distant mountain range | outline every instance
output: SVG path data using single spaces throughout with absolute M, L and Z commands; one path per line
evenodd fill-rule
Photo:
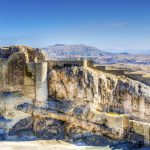
M 43 48 L 46 53 L 47 53 L 49 58 L 54 57 L 65 57 L 63 58 L 70 57 L 94 57 L 107 56 L 122 55 L 137 55 L 141 54 L 146 55 L 150 55 L 150 51 L 149 49 L 137 50 L 132 49 L 128 50 L 119 50 L 111 49 L 104 51 L 106 50 L 101 50 L 97 48 L 91 46 L 81 45 L 69 45 L 59 44 L 55 44 L 57 45 L 50 46 Z
M 146 54 L 150 55 L 150 49 L 132 49 L 122 50 L 108 49 L 106 51 L 117 54 L 119 53 L 126 54 L 130 54 L 135 55 L 142 54 L 146 55 L 144 54 L 148 55 Z
M 137 50 L 127 50 L 128 53 L 133 54 L 146 54 L 150 55 L 150 49 L 139 49 Z
M 54 57 L 97 57 L 107 55 L 113 55 L 112 53 L 100 50 L 96 48 L 91 46 L 81 45 L 67 45 L 61 44 L 58 44 L 51 46 L 44 48 L 43 48 L 46 53 L 48 54 L 49 58 Z
M 139 65 L 141 64 L 146 65 L 150 65 L 150 52 L 149 50 L 141 51 L 142 54 L 137 54 L 141 52 L 140 51 L 132 50 L 123 51 L 113 50 L 109 50 L 109 52 L 103 51 L 91 46 L 81 45 L 71 45 L 58 44 L 51 46 L 42 49 L 47 53 L 49 59 L 54 58 L 60 58 L 62 59 L 69 58 L 88 57 L 93 58 L 94 61 L 99 64 L 122 64 L 120 63 L 127 64 L 135 64 Z M 110 52 L 115 52 L 113 53 Z

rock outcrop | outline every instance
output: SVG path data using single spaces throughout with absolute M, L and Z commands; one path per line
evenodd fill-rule
M 101 72 L 98 73 L 90 69 L 84 68 L 73 67 L 71 68 L 66 68 L 51 70 L 49 73 L 49 96 L 51 96 L 58 99 L 65 100 L 72 102 L 74 107 L 77 107 L 71 113 L 78 114 L 87 115 L 89 111 L 112 112 L 123 114 L 129 114 L 132 119 L 143 121 L 150 122 L 150 87 L 143 84 L 137 81 L 135 81 L 125 77 L 120 77 L 105 73 Z
M 0 87 L 0 137 L 5 140 L 30 139 L 42 138 L 47 139 L 63 139 L 74 142 L 82 140 L 87 138 L 86 142 L 90 144 L 89 137 L 91 137 L 93 141 L 92 143 L 96 145 L 101 144 L 100 139 L 106 138 L 110 143 L 114 140 L 129 140 L 135 143 L 142 144 L 145 142 L 147 145 L 150 141 L 149 135 L 150 131 L 150 87 L 140 82 L 128 78 L 124 76 L 117 75 L 96 70 L 84 65 L 81 61 L 75 62 L 64 61 L 56 64 L 51 61 L 46 62 L 44 56 L 39 49 L 33 49 L 26 47 L 14 47 L 12 48 L 1 48 L 0 51 L 1 56 Z M 53 67 L 54 64 L 58 67 Z

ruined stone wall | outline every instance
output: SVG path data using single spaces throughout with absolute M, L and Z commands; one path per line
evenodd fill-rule
M 95 63 L 91 61 L 87 61 L 87 67 L 94 69 L 92 70 L 102 71 L 106 73 L 114 74 L 115 75 L 120 75 L 118 76 L 123 75 L 121 76 L 125 75 L 125 71 L 122 69 L 115 69 L 117 70 L 110 68 L 112 67 L 107 66 L 103 66 L 94 64 Z
M 37 49 L 33 49 L 28 47 L 18 46 L 11 46 L 13 47 L 0 48 L 0 58 L 1 56 L 0 66 L 1 70 L 0 71 L 0 92 L 19 92 L 25 95 L 30 98 L 35 99 L 35 80 L 36 80 L 35 76 L 36 72 L 38 76 L 38 74 L 36 71 L 36 67 L 35 63 L 43 62 L 45 58 L 41 52 Z M 40 69 L 38 68 L 37 69 L 40 73 Z M 7 54 L 7 58 L 5 58 L 6 56 Z
M 2 61 L 0 63 L 0 132 L 1 130 L 0 136 L 0 140 L 3 139 L 10 140 L 8 139 L 18 140 L 20 136 L 15 136 L 22 131 L 33 131 L 34 116 L 34 112 L 33 109 L 36 105 L 36 103 L 40 100 L 44 100 L 46 103 L 47 97 L 47 96 L 45 88 L 47 88 L 47 64 L 44 68 L 45 63 L 41 62 L 44 57 L 36 51 L 26 53 L 26 49 L 24 52 L 16 52 L 10 55 L 7 59 L 2 57 Z M 4 53 L 5 52 L 1 53 L 4 57 Z
M 141 74 L 129 73 L 127 72 L 123 69 L 115 69 L 110 66 L 104 66 L 106 65 L 101 66 L 103 65 L 98 65 L 94 64 L 94 62 L 92 61 L 84 60 L 86 63 L 86 67 L 88 67 L 94 70 L 99 71 L 104 71 L 102 72 L 113 74 L 119 76 L 125 76 L 131 79 L 139 81 L 149 86 L 150 86 L 150 77 L 146 77 Z
M 50 60 L 49 62 L 48 60 L 48 65 L 49 69 L 57 68 L 61 67 L 65 67 L 66 66 L 67 67 L 68 66 L 72 67 L 70 66 L 76 66 L 80 67 L 83 66 L 84 62 L 81 60 Z
M 0 115 L 4 118 L 0 122 L 0 128 L 7 132 L 7 135 L 11 135 L 24 130 L 31 130 L 39 136 L 46 138 L 62 138 L 68 135 L 68 137 L 86 133 L 104 135 L 113 139 L 123 139 L 125 133 L 130 129 L 135 134 L 143 135 L 145 143 L 149 143 L 149 134 L 144 134 L 149 132 L 149 128 L 142 123 L 139 123 L 138 121 L 150 123 L 150 87 L 143 84 L 137 81 L 132 80 L 123 76 L 112 75 L 112 71 L 107 74 L 106 72 L 97 72 L 92 62 L 88 61 L 54 61 L 42 62 L 41 57 L 36 55 L 27 57 L 26 53 L 18 52 L 9 57 L 8 61 L 0 64 L 1 69 L 0 72 L 0 83 L 2 83 L 0 89 Z M 142 131 L 136 128 L 137 124 L 142 127 Z M 129 121 L 129 119 L 137 120 L 137 122 Z M 39 58 L 39 62 L 34 58 Z M 91 68 L 92 64 L 94 69 Z
M 57 69 L 49 71 L 48 81 L 49 87 L 49 96 L 51 96 L 60 99 L 64 99 L 76 102 L 81 104 L 88 103 L 91 108 L 97 110 L 102 111 L 106 111 L 122 113 L 126 113 L 131 115 L 131 118 L 138 120 L 145 121 L 149 122 L 150 118 L 149 114 L 150 112 L 149 108 L 150 98 L 150 87 L 147 86 L 139 82 L 122 77 L 121 78 L 110 74 L 100 73 L 94 72 L 90 70 L 82 68 L 72 67 L 72 68 L 68 67 L 60 69 Z

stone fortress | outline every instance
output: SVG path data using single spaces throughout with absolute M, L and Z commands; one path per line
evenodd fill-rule
M 46 139 L 73 139 L 86 134 L 104 136 L 114 140 L 124 140 L 140 144 L 150 145 L 150 87 L 141 82 L 137 81 L 134 75 L 126 73 L 124 70 L 116 70 L 103 66 L 95 65 L 92 61 L 83 59 L 77 60 L 47 60 L 43 54 L 39 49 L 35 49 L 23 46 L 10 47 L 0 48 L 0 118 L 0 136 L 5 140 L 10 140 L 19 138 L 21 132 L 31 131 L 38 137 Z

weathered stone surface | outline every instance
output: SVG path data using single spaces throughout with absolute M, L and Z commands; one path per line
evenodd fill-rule
M 11 46 L 13 47 L 1 48 L 0 53 L 0 57 L 5 58 L 0 64 L 0 70 L 1 68 L 0 75 L 0 91 L 3 92 L 19 92 L 24 93 L 24 95 L 33 100 L 35 100 L 35 62 L 41 62 L 45 60 L 45 56 L 43 54 L 40 49 L 36 49 L 24 46 Z M 6 55 L 5 53 L 6 51 Z
M 63 124 L 64 124 L 62 121 L 54 119 L 47 118 L 45 119 L 41 119 L 35 118 L 34 125 L 34 131 L 38 137 L 40 137 L 46 139 L 63 139 L 64 137 L 64 128 Z
M 19 105 L 15 108 L 18 110 L 22 111 L 26 113 L 30 113 L 31 114 L 33 110 L 33 104 L 25 103 Z
M 26 56 L 27 61 L 32 62 L 36 61 L 40 61 L 40 62 L 45 60 L 45 56 L 40 49 L 36 48 L 36 49 L 31 47 L 25 46 L 12 46 L 8 47 L 4 47 L 0 48 L 0 57 L 3 58 L 7 58 L 7 59 L 13 54 L 18 52 L 20 53 L 24 53 Z
M 47 78 L 47 62 L 43 62 L 41 63 L 36 63 L 36 86 L 35 84 L 36 88 L 36 102 L 44 102 L 48 100 L 48 93 Z
M 95 72 L 90 69 L 87 69 L 75 67 L 70 68 L 66 68 L 51 70 L 49 73 L 49 96 L 51 96 L 59 99 L 73 101 L 75 105 L 79 105 L 81 108 L 85 104 L 89 106 L 91 112 L 96 110 L 100 111 L 113 112 L 129 114 L 134 119 L 149 122 L 150 118 L 149 114 L 148 106 L 150 102 L 150 87 L 147 86 L 139 82 L 135 81 L 122 77 L 122 78 L 112 75 L 104 73 L 99 73 Z M 79 108 L 78 111 L 79 114 Z
M 59 68 L 54 65 L 59 65 L 59 62 L 54 62 L 57 64 L 49 64 L 52 62 L 42 62 L 46 59 L 40 51 L 40 50 L 27 47 L 16 47 L 11 48 L 7 48 L 0 51 L 1 58 L 4 60 L 0 62 L 0 123 L 0 136 L 4 139 L 17 139 L 25 133 L 32 135 L 34 131 L 34 138 L 55 139 L 64 139 L 79 143 L 83 140 L 87 144 L 93 143 L 96 145 L 102 144 L 103 139 L 102 136 L 103 135 L 112 139 L 120 140 L 125 139 L 131 140 L 134 143 L 142 143 L 150 141 L 149 130 L 149 126 L 143 126 L 143 122 L 137 128 L 137 124 L 130 124 L 128 119 L 133 119 L 137 121 L 144 121 L 150 124 L 150 87 L 143 84 L 137 81 L 132 80 L 123 76 L 116 76 L 109 73 L 97 71 L 86 66 L 84 68 L 82 64 L 78 66 L 75 61 L 71 66 L 67 60 L 67 64 L 64 60 Z M 108 139 L 107 143 L 111 143 L 113 141 Z
M 11 131 L 10 129 L 8 135 L 14 135 L 15 133 L 15 135 L 24 130 L 32 130 L 33 122 L 33 121 L 32 117 L 27 117 L 29 118 L 25 118 L 18 121 L 11 129 Z

